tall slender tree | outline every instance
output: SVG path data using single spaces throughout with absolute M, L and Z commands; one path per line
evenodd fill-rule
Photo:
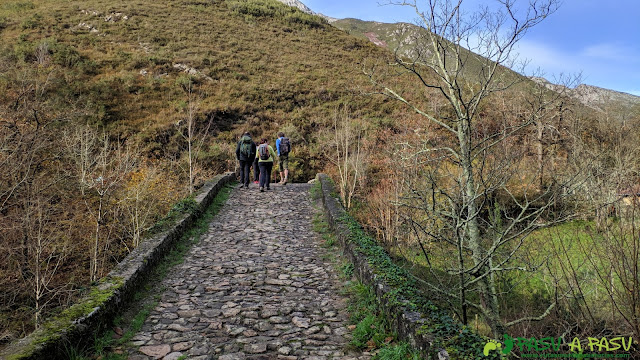
M 516 45 L 528 31 L 553 13 L 559 6 L 558 0 L 536 0 L 523 3 L 515 0 L 497 0 L 491 5 L 475 9 L 462 0 L 427 0 L 419 5 L 417 1 L 389 1 L 388 4 L 412 7 L 417 15 L 417 23 L 423 30 L 414 38 L 411 58 L 396 56 L 393 66 L 401 74 L 408 74 L 414 78 L 420 89 L 413 91 L 397 88 L 374 69 L 365 70 L 380 93 L 404 103 L 426 121 L 432 132 L 405 157 L 418 157 L 420 161 L 410 161 L 411 166 L 423 166 L 421 173 L 423 178 L 412 183 L 402 205 L 410 209 L 408 221 L 420 236 L 451 246 L 458 251 L 455 265 L 446 271 L 458 281 L 457 291 L 431 283 L 433 290 L 458 301 L 462 318 L 466 323 L 468 309 L 472 308 L 483 316 L 495 336 L 503 334 L 508 326 L 527 320 L 539 319 L 550 312 L 556 303 L 551 303 L 541 316 L 533 316 L 506 322 L 501 318 L 499 303 L 498 276 L 506 271 L 524 268 L 510 265 L 528 233 L 544 224 L 559 195 L 567 192 L 564 184 L 553 181 L 541 188 L 536 181 L 541 177 L 521 178 L 523 152 L 513 145 L 551 111 L 555 111 L 559 94 L 542 96 L 531 100 L 529 108 L 502 109 L 503 116 L 491 119 L 485 113 L 490 101 L 494 107 L 502 101 L 509 102 L 508 96 L 523 97 L 518 101 L 526 102 L 527 90 L 537 86 L 524 78 L 504 69 L 517 67 Z M 468 293 L 472 290 L 481 296 L 474 302 Z

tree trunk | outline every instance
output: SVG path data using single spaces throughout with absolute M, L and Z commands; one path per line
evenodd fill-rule
M 536 122 L 537 128 L 537 134 L 536 139 L 538 167 L 539 180 L 539 184 L 540 190 L 543 190 L 544 184 L 543 174 L 544 172 L 544 152 L 543 141 L 544 125 L 540 119 Z
M 474 264 L 478 268 L 475 274 L 477 277 L 485 275 L 478 283 L 478 290 L 485 304 L 484 309 L 486 320 L 491 329 L 494 336 L 498 337 L 506 331 L 501 322 L 499 312 L 499 307 L 495 285 L 495 278 L 493 275 L 490 261 L 485 261 L 487 255 L 482 245 L 482 238 L 479 227 L 477 216 L 478 210 L 476 202 L 477 194 L 474 178 L 474 172 L 470 147 L 471 132 L 470 131 L 470 120 L 463 116 L 458 129 L 458 137 L 460 148 L 460 158 L 463 174 L 463 205 L 467 212 L 466 225 L 468 243 L 472 253 L 472 257 Z M 466 286 L 461 283 L 461 287 Z

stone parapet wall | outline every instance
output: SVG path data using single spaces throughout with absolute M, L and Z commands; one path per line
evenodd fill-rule
M 394 327 L 400 339 L 407 341 L 415 348 L 425 353 L 435 355 L 434 357 L 440 359 L 449 359 L 448 353 L 443 349 L 433 349 L 433 336 L 418 330 L 427 322 L 420 313 L 410 310 L 408 306 L 397 305 L 409 302 L 405 299 L 398 299 L 393 287 L 386 283 L 384 279 L 376 273 L 366 256 L 357 250 L 357 245 L 349 241 L 350 231 L 346 225 L 340 221 L 347 214 L 335 194 L 335 190 L 330 178 L 324 174 L 318 174 L 317 179 L 320 183 L 322 188 L 322 197 L 325 214 L 331 229 L 343 247 L 345 255 L 349 258 L 354 266 L 354 272 L 360 281 L 373 287 L 378 300 L 390 322 Z M 393 298 L 393 303 L 389 300 Z
M 206 183 L 198 192 L 195 198 L 197 207 L 193 214 L 186 214 L 175 222 L 171 229 L 144 241 L 121 262 L 83 298 L 60 316 L 50 321 L 30 335 L 11 344 L 0 354 L 0 359 L 65 359 L 65 352 L 73 345 L 93 340 L 92 335 L 102 327 L 108 325 L 144 283 L 146 279 L 173 246 L 211 204 L 218 192 L 228 183 L 235 179 L 235 174 L 228 172 Z

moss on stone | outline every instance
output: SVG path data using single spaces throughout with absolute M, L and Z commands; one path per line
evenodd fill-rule
M 7 356 L 6 360 L 19 360 L 31 358 L 38 349 L 45 344 L 62 339 L 64 335 L 74 330 L 79 320 L 88 316 L 102 305 L 105 304 L 124 283 L 124 280 L 120 277 L 108 277 L 103 279 L 91 287 L 88 293 L 77 303 L 45 322 L 42 327 L 32 334 L 33 339 L 27 347 L 21 349 L 19 353 L 11 354 Z

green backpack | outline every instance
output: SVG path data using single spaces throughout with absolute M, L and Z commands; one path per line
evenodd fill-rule
M 250 137 L 245 135 L 241 138 L 240 153 L 242 155 L 246 157 L 246 158 L 250 158 L 251 152 L 252 139 Z

